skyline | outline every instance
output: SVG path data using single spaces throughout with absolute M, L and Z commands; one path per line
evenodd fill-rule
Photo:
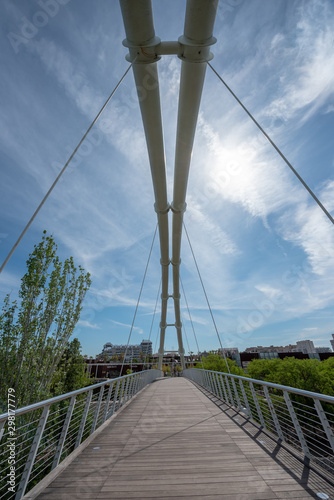
M 195 139 L 188 189 L 185 222 L 204 282 L 223 346 L 243 348 L 253 345 L 287 344 L 308 338 L 321 347 L 334 331 L 333 311 L 334 299 L 334 228 L 287 167 L 208 67 Z M 0 190 L 0 251 L 2 263 L 21 231 L 103 103 L 128 67 L 122 42 L 125 35 L 118 1 L 93 3 L 86 0 L 14 1 L 2 1 L 0 61 L 5 69 L 0 87 L 0 142 L 1 185 Z M 156 224 L 152 183 L 133 75 L 130 71 L 0 276 L 0 299 L 10 292 L 15 299 L 28 255 L 46 230 L 55 237 L 61 258 L 71 256 L 91 274 L 93 282 L 74 335 L 80 339 L 83 354 L 95 356 L 103 343 L 126 344 Z M 213 66 L 261 124 L 333 216 L 334 212 L 334 59 L 333 42 L 334 5 L 328 0 L 262 2 L 258 0 L 228 0 L 220 2 L 214 27 Z M 164 132 L 169 202 L 171 202 L 180 63 L 176 56 L 164 56 L 158 64 Z M 220 348 L 186 238 L 183 234 L 181 274 L 200 350 Z M 148 339 L 160 280 L 159 244 L 156 239 L 130 344 Z M 163 0 L 153 2 L 156 35 L 164 40 L 176 40 L 183 32 L 185 1 Z M 184 300 L 181 308 L 188 341 L 184 340 L 185 351 L 197 352 Z M 166 350 L 177 350 L 176 329 L 166 329 Z M 160 319 L 157 311 L 151 335 L 154 348 Z M 168 323 L 173 322 L 173 310 L 169 304 Z

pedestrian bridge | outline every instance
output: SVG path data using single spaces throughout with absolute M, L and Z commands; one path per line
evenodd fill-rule
M 301 399 L 303 391 L 226 374 L 194 369 L 184 371 L 184 377 L 162 378 L 156 369 L 108 381 L 22 409 L 17 411 L 17 456 L 15 494 L 2 484 L 1 498 L 52 500 L 93 499 L 129 499 L 133 498 L 158 499 L 186 498 L 211 499 L 242 499 L 334 498 L 332 423 L 328 406 L 334 398 L 307 392 L 310 404 L 307 410 Z M 5 464 L 9 436 L 8 415 L 1 415 L 2 440 L 1 463 Z M 292 397 L 298 393 L 299 401 Z M 312 445 L 312 431 L 315 437 Z

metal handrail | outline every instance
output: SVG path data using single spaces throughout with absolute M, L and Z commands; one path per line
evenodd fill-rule
M 332 396 L 326 395 L 319 393 L 304 390 L 288 386 L 273 383 L 265 381 L 237 375 L 231 374 L 225 374 L 232 378 L 236 379 L 241 380 L 248 382 L 250 381 L 257 384 L 270 387 L 276 389 L 287 390 L 292 393 L 298 394 L 303 396 L 308 397 L 314 398 L 334 404 L 334 397 Z M 223 372 L 213 371 L 209 372 L 221 375 Z M 186 370 L 193 370 L 190 368 Z M 196 368 L 196 371 L 200 370 Z M 209 371 L 208 369 L 203 371 Z
M 61 395 L 26 406 L 19 409 L 15 410 L 15 415 L 16 417 L 24 414 L 51 404 L 59 402 L 72 396 L 76 396 L 80 394 L 84 393 L 91 389 L 95 389 L 102 386 L 108 385 L 116 379 L 109 380 L 92 385 Z M 8 413 L 0 414 L 0 422 L 7 419 L 9 414 Z M 125 378 L 133 376 L 135 374 L 128 374 L 130 375 L 125 375 L 119 378 Z
M 264 431 L 268 431 L 277 436 L 280 444 L 286 443 L 296 450 L 301 459 L 311 464 L 316 464 L 332 475 L 330 480 L 334 482 L 334 397 L 300 389 L 227 373 L 194 368 L 190 368 L 183 371 L 183 375 L 209 391 L 225 402 L 229 406 L 244 414 L 246 418 L 256 422 Z
M 152 369 L 112 379 L 36 403 L 16 410 L 14 417 L 12 412 L 0 414 L 0 462 L 3 463 L 0 481 L 0 500 L 20 500 L 28 490 L 55 468 L 65 458 L 69 455 L 139 391 L 161 375 L 161 371 Z

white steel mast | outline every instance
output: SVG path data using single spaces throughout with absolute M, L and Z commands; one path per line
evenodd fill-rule
M 185 20 L 184 33 L 177 42 L 162 42 L 155 35 L 151 0 L 120 0 L 126 36 L 123 44 L 129 48 L 128 61 L 134 61 L 133 69 L 146 139 L 155 197 L 155 209 L 158 219 L 160 243 L 162 280 L 159 362 L 161 370 L 164 351 L 168 298 L 172 297 L 174 302 L 175 320 L 181 364 L 185 368 L 180 307 L 180 262 L 183 216 L 186 206 L 185 202 L 191 155 L 196 127 L 206 68 L 206 61 L 211 59 L 210 46 L 217 41 L 212 35 L 218 0 L 188 0 Z M 169 205 L 167 199 L 166 175 L 157 62 L 164 54 L 177 54 L 182 60 L 176 143 L 173 203 Z M 173 214 L 172 247 L 172 259 L 169 258 L 169 245 L 168 212 L 171 207 Z M 168 295 L 169 267 L 170 262 L 173 267 L 173 295 Z

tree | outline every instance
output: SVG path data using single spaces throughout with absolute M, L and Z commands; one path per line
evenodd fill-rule
M 47 235 L 45 230 L 41 242 L 35 246 L 27 261 L 27 271 L 21 281 L 21 287 L 19 293 L 19 304 L 15 301 L 11 303 L 9 294 L 5 299 L 0 321 L 0 398 L 5 402 L 7 387 L 15 388 L 16 400 L 18 406 L 26 405 L 47 397 L 54 373 L 61 359 L 70 337 L 80 316 L 83 300 L 91 282 L 89 273 L 85 273 L 82 267 L 75 268 L 72 256 L 62 263 L 56 254 L 57 246 L 52 237 Z
M 225 359 L 218 354 L 209 353 L 207 357 L 203 356 L 201 362 L 196 364 L 196 368 L 209 370 L 212 371 L 216 371 L 225 373 L 229 373 L 227 366 L 227 363 L 231 374 L 239 375 L 241 376 L 245 376 L 243 369 L 237 366 L 236 362 L 228 358 Z
M 297 359 L 293 357 L 286 357 L 282 359 L 273 359 L 269 360 L 261 359 L 252 360 L 248 366 L 248 373 L 251 378 L 262 380 L 314 392 L 324 392 L 326 385 L 329 386 L 328 379 L 333 376 L 333 369 L 326 370 L 331 364 L 324 364 L 316 359 Z
M 83 357 L 80 352 L 81 348 L 80 342 L 76 337 L 70 342 L 68 342 L 56 371 L 54 373 L 50 389 L 55 395 L 66 393 L 76 390 L 85 386 L 90 380 L 87 374 L 86 368 L 86 364 Z

